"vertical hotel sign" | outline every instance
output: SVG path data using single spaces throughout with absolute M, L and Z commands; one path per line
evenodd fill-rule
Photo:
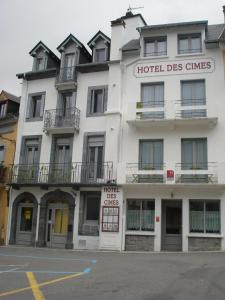
M 151 62 L 147 61 L 142 63 L 137 63 L 134 67 L 134 75 L 137 77 L 161 76 L 176 75 L 196 74 L 201 73 L 210 73 L 214 72 L 215 68 L 215 62 L 213 58 L 198 58 L 200 59 L 177 60 L 171 61 Z
M 103 188 L 103 192 L 102 221 L 102 232 L 119 232 L 119 225 L 120 205 L 120 196 L 121 192 L 117 186 L 108 186 Z

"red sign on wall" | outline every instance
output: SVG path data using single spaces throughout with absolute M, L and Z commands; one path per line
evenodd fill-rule
M 174 171 L 172 170 L 167 170 L 167 179 L 174 179 Z

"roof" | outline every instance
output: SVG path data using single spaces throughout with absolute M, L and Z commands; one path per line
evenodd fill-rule
M 193 26 L 197 25 L 197 26 L 201 25 L 203 26 L 207 26 L 208 22 L 209 21 L 204 20 L 202 21 L 197 21 L 187 22 L 171 23 L 155 25 L 152 25 L 140 27 L 136 28 L 140 31 L 142 30 L 159 29 L 164 29 L 176 27 L 182 27 Z
M 218 42 L 221 38 L 223 34 L 225 28 L 225 24 L 224 23 L 222 24 L 208 25 L 207 31 L 206 34 L 206 42 L 210 43 L 211 42 Z
M 90 59 L 91 59 L 91 55 L 90 54 L 86 48 L 76 37 L 71 34 L 69 34 L 69 35 L 57 48 L 57 49 L 60 53 L 62 51 L 61 48 L 71 40 L 75 42 L 82 50 L 86 56 Z
M 132 51 L 139 50 L 140 48 L 140 40 L 138 39 L 134 39 L 130 41 L 122 47 L 122 51 Z
M 99 30 L 92 38 L 87 44 L 90 48 L 94 45 L 91 44 L 96 41 L 99 37 L 101 37 L 109 43 L 111 42 L 111 39 L 101 31 Z
M 53 59 L 54 60 L 59 63 L 60 61 L 60 60 L 46 45 L 41 41 L 39 41 L 35 46 L 29 53 L 32 57 L 33 55 L 34 57 L 35 53 L 39 47 L 41 47 L 45 49 L 46 51 Z
M 134 14 L 131 12 L 127 12 L 126 15 L 125 15 L 121 17 L 111 21 L 111 26 L 119 25 L 124 23 L 124 20 L 137 17 L 140 17 L 144 24 L 147 26 L 147 24 L 142 15 L 140 14 Z
M 1 94 L 0 92 L 0 97 L 4 99 L 5 100 L 10 100 L 14 102 L 19 104 L 20 102 L 20 97 L 18 97 L 6 91 L 2 90 Z

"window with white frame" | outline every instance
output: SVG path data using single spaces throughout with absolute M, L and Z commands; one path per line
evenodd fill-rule
M 127 230 L 136 231 L 154 231 L 155 206 L 155 201 L 153 200 L 144 200 L 128 199 L 127 202 L 127 218 L 126 216 L 127 224 Z
M 211 234 L 215 233 L 220 233 L 220 201 L 218 200 L 190 200 L 189 205 L 190 207 L 189 212 L 190 228 L 190 232 L 193 233 L 211 233 Z
M 42 120 L 43 116 L 44 109 L 45 93 L 38 93 L 34 94 L 30 94 L 28 98 L 27 114 L 26 119 L 29 120 L 29 119 L 36 120 Z
M 100 115 L 104 113 L 106 111 L 107 107 L 107 96 L 108 90 L 107 86 L 102 86 L 98 87 L 90 87 L 88 91 L 87 111 L 87 116 Z
M 178 35 L 178 54 L 182 54 L 195 53 L 202 52 L 201 38 L 201 34 L 199 33 L 195 33 L 191 34 L 186 34 Z
M 144 56 L 157 56 L 166 55 L 167 53 L 167 38 L 165 37 L 153 37 L 151 38 L 146 38 L 144 41 Z

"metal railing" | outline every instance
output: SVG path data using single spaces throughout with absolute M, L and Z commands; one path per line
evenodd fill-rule
M 188 99 L 176 100 L 175 102 L 177 109 L 176 107 L 176 112 L 175 117 L 179 119 L 196 118 L 206 118 L 207 116 L 206 98 L 200 98 L 198 99 Z
M 101 164 L 92 163 L 72 162 L 73 163 L 59 164 L 55 163 L 45 164 L 34 164 L 30 165 L 24 164 L 20 164 L 11 166 L 10 175 L 10 183 L 13 184 L 78 184 L 103 184 L 108 183 L 113 181 L 113 162 L 105 162 Z
M 71 66 L 73 67 L 66 67 L 60 68 L 59 73 L 57 77 L 57 81 L 55 82 L 59 83 L 62 83 L 70 81 L 76 81 L 77 78 L 76 73 L 75 66 Z
M 155 100 L 149 100 L 151 101 L 137 102 L 136 105 L 136 118 L 140 120 L 141 119 L 153 119 L 151 120 L 158 119 L 164 119 L 165 117 L 165 111 L 164 104 L 164 100 L 157 101 Z
M 126 172 L 126 182 L 129 183 L 164 183 L 165 181 L 165 164 L 163 163 L 127 163 Z
M 190 48 L 182 49 L 178 49 L 178 54 L 182 54 L 195 53 L 201 53 L 202 52 L 202 48 L 201 47 L 199 48 L 192 48 L 194 49 Z
M 199 162 L 195 163 L 177 163 L 176 166 L 176 177 L 175 179 L 176 183 L 207 183 L 211 184 L 216 183 L 218 182 L 218 178 L 217 171 L 218 167 L 216 162 Z
M 75 107 L 73 107 L 65 110 L 61 109 L 46 110 L 44 116 L 44 131 L 48 131 L 49 129 L 58 128 L 73 128 L 77 130 L 79 130 L 80 116 L 80 110 Z
M 158 56 L 167 55 L 167 50 L 162 50 L 164 51 L 157 51 L 145 52 L 144 55 L 145 57 L 154 56 Z

